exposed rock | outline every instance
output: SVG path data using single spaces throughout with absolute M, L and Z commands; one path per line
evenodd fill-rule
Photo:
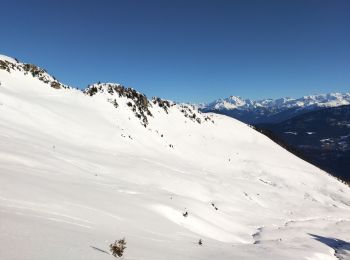
M 162 108 L 163 108 L 166 113 L 168 113 L 168 109 L 173 105 L 175 105 L 174 103 L 172 104 L 167 100 L 162 100 L 161 98 L 157 97 L 153 97 L 152 100 L 153 104 L 157 105 Z
M 99 84 L 95 84 L 91 86 L 84 90 L 85 94 L 92 96 L 99 92 L 102 93 L 107 93 L 111 95 L 117 95 L 120 97 L 125 97 L 131 100 L 126 103 L 131 108 L 134 113 L 136 117 L 140 119 L 142 125 L 145 127 L 148 125 L 148 120 L 147 116 L 153 116 L 150 110 L 151 104 L 148 100 L 146 96 L 131 88 L 127 88 L 123 86 L 118 84 L 101 83 Z
M 51 81 L 51 87 L 56 89 L 60 89 L 61 88 L 61 84 L 58 82 L 57 81 L 53 81 L 52 83 Z
M 31 64 L 22 63 L 17 60 L 16 59 L 16 63 L 13 63 L 9 61 L 5 60 L 0 60 L 0 69 L 6 70 L 6 71 L 10 73 L 15 70 L 24 72 L 24 74 L 29 74 L 29 73 L 34 77 L 47 84 L 50 83 L 50 86 L 56 89 L 64 88 L 68 87 L 62 84 L 53 77 L 49 75 L 45 69 L 42 69 L 35 65 Z
M 190 105 L 185 104 L 181 104 L 183 105 L 180 105 L 181 109 L 180 111 L 184 114 L 184 116 L 192 120 L 193 121 L 198 123 L 201 124 L 202 120 L 199 118 L 195 112 L 201 113 L 198 111 L 196 111 L 195 107 Z M 207 121 L 206 117 L 207 118 L 210 120 L 210 117 L 206 116 L 204 119 Z
M 175 103 L 167 100 L 164 100 L 158 97 L 153 97 L 150 102 L 145 95 L 131 88 L 127 88 L 119 84 L 105 83 L 100 83 L 88 86 L 83 92 L 87 95 L 92 96 L 98 93 L 107 93 L 112 96 L 115 95 L 129 99 L 126 104 L 133 112 L 135 116 L 140 120 L 141 124 L 146 128 L 149 123 L 149 116 L 153 117 L 153 116 L 150 110 L 154 105 L 158 106 L 168 113 L 170 108 L 176 105 Z M 48 74 L 46 70 L 32 64 L 28 64 L 17 61 L 0 60 L 0 69 L 5 70 L 10 73 L 13 71 L 22 71 L 25 75 L 29 74 L 55 89 L 68 88 L 67 86 L 61 83 L 54 77 Z M 195 107 L 185 104 L 179 106 L 180 111 L 188 118 L 194 122 L 201 124 L 204 120 L 213 122 L 209 116 L 198 116 L 200 113 Z M 115 98 L 108 98 L 107 101 L 111 103 L 116 109 L 120 106 Z

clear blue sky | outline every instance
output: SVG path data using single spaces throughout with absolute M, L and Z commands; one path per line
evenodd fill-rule
M 331 92 L 350 92 L 350 0 L 241 0 L 213 1 L 169 0 L 158 1 L 146 0 L 88 0 L 74 1 L 34 0 L 28 1 L 8 0 L 1 2 L 0 53 L 33 63 L 45 68 L 63 82 L 81 89 L 94 82 L 116 82 L 135 88 L 149 96 L 159 96 L 178 101 L 202 102 L 232 95 L 237 95 L 249 98 L 260 98 L 288 96 L 296 97 L 309 94 Z

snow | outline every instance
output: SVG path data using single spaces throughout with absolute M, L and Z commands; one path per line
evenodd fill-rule
M 288 132 L 284 132 L 285 134 L 298 135 L 298 133 L 296 132 L 290 131 L 286 131 Z
M 0 60 L 7 61 L 13 63 L 17 63 L 17 61 L 13 58 L 0 54 Z
M 251 111 L 260 108 L 269 108 L 283 109 L 298 108 L 321 107 L 335 107 L 343 105 L 350 105 L 350 93 L 330 93 L 328 94 L 323 94 L 307 96 L 302 97 L 297 99 L 293 98 L 266 99 L 258 100 L 243 99 L 239 97 L 231 96 L 227 98 L 215 100 L 215 101 L 208 104 L 201 104 L 200 108 L 207 111 L 216 110 L 231 110 L 236 109 L 243 110 L 247 110 Z
M 202 120 L 201 124 L 185 117 L 178 105 L 170 107 L 168 113 L 155 104 L 150 109 L 154 117 L 148 117 L 149 123 L 145 128 L 127 104 L 130 99 L 113 95 L 119 105 L 116 109 L 109 101 L 108 93 L 98 93 L 91 97 L 75 89 L 55 89 L 38 79 L 15 70 L 9 72 L 0 69 L 0 190 L 0 259 L 113 259 L 108 250 L 109 244 L 122 237 L 126 237 L 127 247 L 123 259 L 163 259 L 222 259 L 349 259 L 350 223 L 350 189 L 326 173 L 294 156 L 245 124 L 225 116 L 210 114 L 214 122 Z M 196 113 L 202 119 L 208 115 Z M 203 240 L 203 246 L 198 245 L 199 238 Z

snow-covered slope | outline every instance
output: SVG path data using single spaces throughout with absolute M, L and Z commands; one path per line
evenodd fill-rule
M 127 247 L 123 259 L 161 260 L 166 259 L 336 259 L 349 258 L 350 225 L 350 189 L 320 170 L 294 156 L 243 123 L 221 115 L 203 114 L 186 105 L 179 105 L 156 98 L 150 100 L 137 91 L 114 84 L 94 84 L 83 92 L 67 87 L 60 83 L 52 85 L 55 79 L 43 71 L 39 76 L 22 69 L 26 65 L 0 56 L 0 83 L 0 259 L 112 259 L 107 246 L 116 239 L 126 237 Z M 203 240 L 203 246 L 198 245 L 199 238 Z

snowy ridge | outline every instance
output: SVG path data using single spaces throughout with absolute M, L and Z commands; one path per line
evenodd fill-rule
M 173 108 L 180 111 L 184 116 L 195 122 L 199 123 L 208 121 L 213 123 L 212 115 L 203 115 L 195 106 L 186 104 L 180 104 L 178 105 L 174 102 L 167 100 L 163 100 L 158 97 L 154 97 L 150 100 L 143 94 L 137 91 L 132 88 L 127 88 L 120 84 L 112 83 L 99 83 L 90 85 L 82 91 L 87 95 L 92 96 L 96 95 L 101 95 L 109 102 L 113 104 L 116 109 L 119 105 L 118 100 L 127 105 L 134 113 L 136 117 L 140 119 L 144 127 L 147 127 L 149 121 L 148 118 L 154 116 L 150 110 L 153 106 L 157 106 L 163 109 L 165 113 L 169 114 L 169 110 Z
M 0 73 L 0 259 L 112 259 L 107 245 L 125 236 L 127 242 L 124 260 L 160 260 L 259 259 L 346 259 L 349 255 L 348 245 L 350 230 L 350 191 L 349 187 L 315 167 L 292 155 L 267 138 L 241 122 L 221 115 L 200 113 L 193 107 L 156 98 L 149 99 L 135 90 L 111 83 L 93 84 L 84 91 L 66 87 L 54 88 L 51 83 L 55 79 L 43 71 L 37 76 L 35 67 L 27 72 L 24 64 L 2 59 Z M 328 241 L 343 241 L 333 244 Z M 197 244 L 201 238 L 203 245 Z
M 3 55 L 0 55 L 0 69 L 5 70 L 10 73 L 13 71 L 23 72 L 25 75 L 29 74 L 34 78 L 36 78 L 45 83 L 50 85 L 53 88 L 59 89 L 60 88 L 67 88 L 67 86 L 61 83 L 54 77 L 48 74 L 46 70 L 42 69 L 35 65 L 20 62 L 16 59 Z

